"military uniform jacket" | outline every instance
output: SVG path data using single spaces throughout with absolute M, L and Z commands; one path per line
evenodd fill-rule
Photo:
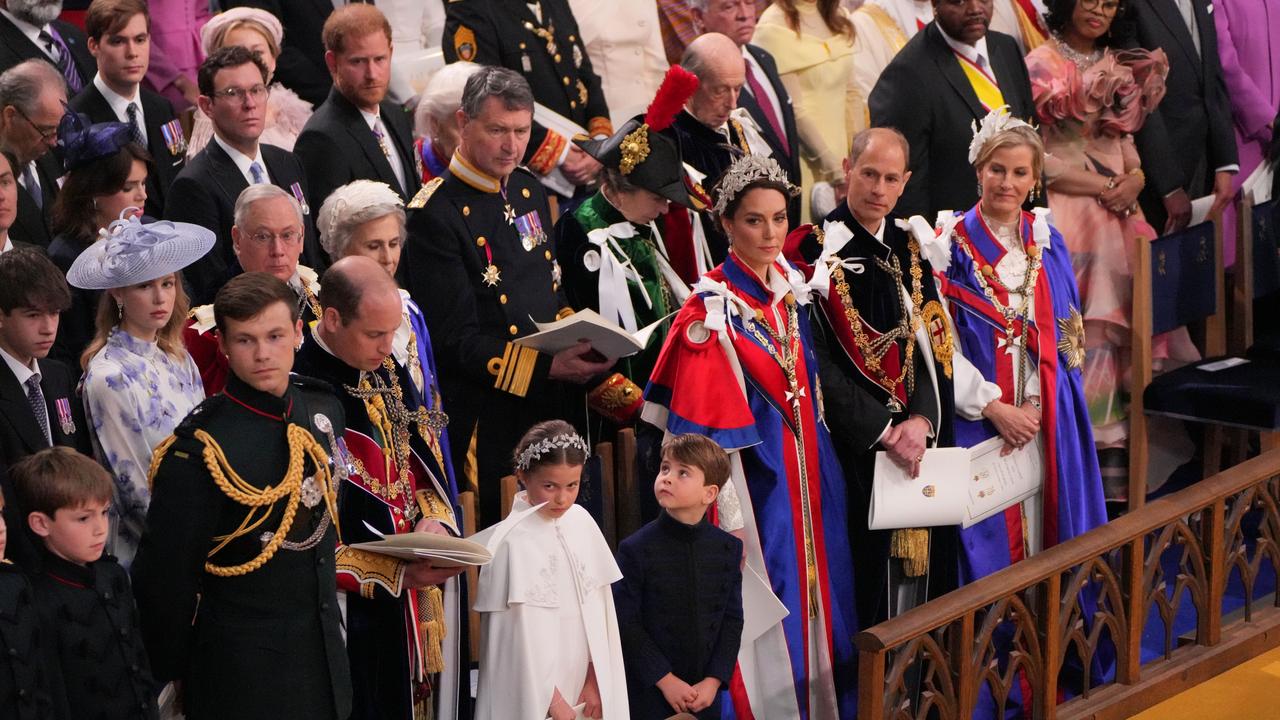
M 505 67 L 525 76 L 537 102 L 586 129 L 591 136 L 609 136 L 613 132 L 600 79 L 594 71 L 567 0 L 540 0 L 541 18 L 522 0 L 456 0 L 446 4 L 446 22 L 442 47 L 446 62 L 466 61 Z M 526 165 L 536 173 L 545 175 L 557 166 L 571 139 L 535 124 L 524 160 Z
M 51 684 L 55 675 L 50 651 L 53 638 L 46 637 L 41 626 L 30 582 L 19 567 L 9 562 L 0 560 L 0 704 L 13 720 L 45 720 L 53 715 Z
M 83 566 L 67 561 L 42 548 L 41 570 L 31 580 L 43 637 L 53 658 L 51 687 L 53 691 L 54 717 L 63 720 L 86 718 L 136 719 L 155 720 L 158 716 L 156 701 L 158 690 L 150 673 L 147 655 L 138 628 L 138 615 L 125 570 L 109 555 Z
M 316 416 L 323 415 L 336 436 L 344 430 L 344 412 L 326 385 L 296 376 L 283 398 L 255 390 L 232 375 L 224 392 L 203 402 L 176 429 L 172 440 L 158 446 L 147 529 L 132 567 L 135 594 L 143 621 L 142 628 L 155 674 L 160 681 L 183 680 L 184 710 L 190 720 L 237 718 L 318 718 L 344 720 L 352 711 L 349 666 L 341 634 L 334 565 L 338 534 L 328 514 L 329 501 L 302 488 L 284 544 L 259 567 L 243 574 L 215 575 L 206 563 L 225 568 L 256 560 L 281 526 L 291 495 L 266 505 L 265 520 L 251 532 L 219 546 L 220 538 L 236 531 L 251 510 L 221 490 L 206 458 L 203 433 L 215 440 L 226 464 L 254 492 L 283 483 L 289 462 L 288 428 L 296 425 L 318 441 L 328 455 L 332 445 Z M 303 476 L 316 475 L 315 462 L 304 455 Z
M 563 416 L 570 387 L 547 379 L 552 357 L 511 341 L 536 331 L 534 321 L 549 322 L 568 309 L 560 283 L 560 270 L 550 238 L 549 211 L 545 194 L 533 174 L 518 168 L 505 183 L 478 171 L 456 153 L 447 172 L 427 185 L 411 207 L 425 203 L 425 209 L 411 216 L 402 268 L 408 291 L 425 314 L 432 338 L 447 340 L 436 347 L 444 405 L 450 414 L 450 439 L 453 457 L 463 459 L 478 432 L 478 471 L 471 474 L 470 481 L 494 482 L 510 472 L 509 454 L 522 433 L 538 420 Z

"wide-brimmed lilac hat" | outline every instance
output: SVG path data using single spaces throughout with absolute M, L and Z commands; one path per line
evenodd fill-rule
M 126 217 L 137 208 L 128 208 L 117 221 L 99 232 L 99 239 L 81 253 L 67 273 L 67 281 L 76 288 L 101 290 L 123 288 L 151 281 L 183 269 L 208 253 L 215 243 L 216 236 L 213 231 L 195 224 L 166 221 L 144 224 L 136 217 Z

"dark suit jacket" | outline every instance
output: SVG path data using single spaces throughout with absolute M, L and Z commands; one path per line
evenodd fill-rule
M 8 364 L 0 360 L 0 486 L 5 498 L 4 519 L 9 529 L 7 558 L 31 570 L 37 562 L 35 538 L 26 527 L 25 514 L 17 504 L 8 476 L 9 468 L 18 461 L 49 446 L 29 405 L 25 388 L 19 384 Z M 54 445 L 70 447 L 86 454 L 91 453 L 89 431 L 84 419 L 82 404 L 74 392 L 79 373 L 73 373 L 65 364 L 49 359 L 38 360 L 41 376 L 41 386 Z M 58 400 L 65 400 L 71 415 L 71 433 L 64 432 L 60 421 Z
M 1186 189 L 1192 198 L 1205 194 L 1211 187 L 1211 174 L 1217 168 L 1238 163 L 1230 106 L 1218 52 L 1216 31 L 1208 0 L 1192 0 L 1201 46 L 1198 55 L 1189 28 L 1172 0 L 1134 0 L 1131 6 L 1137 34 L 1127 43 L 1149 49 L 1162 48 L 1168 56 L 1170 65 L 1165 98 L 1135 137 L 1147 180 L 1140 202 L 1147 218 L 1160 231 L 1167 217 L 1161 198 L 1179 188 Z
M 987 114 L 936 23 L 930 23 L 923 32 L 917 33 L 887 67 L 872 90 L 869 100 L 871 125 L 893 127 L 905 135 L 911 146 L 910 170 L 914 173 L 892 214 L 904 218 L 918 213 L 932 219 L 938 210 L 966 210 L 977 202 L 976 174 L 966 158 L 973 133 L 970 125 Z M 987 32 L 986 39 L 991 64 L 1004 99 L 1014 115 L 1030 122 L 1035 117 L 1027 69 L 1015 39 L 998 32 Z
M 192 292 L 192 305 L 209 304 L 219 288 L 239 271 L 232 245 L 231 230 L 234 223 L 234 205 L 240 193 L 249 185 L 230 157 L 214 139 L 179 172 L 170 193 L 181 201 L 172 203 L 165 215 L 166 220 L 192 223 L 214 230 L 217 234 L 214 248 L 185 271 L 184 275 Z M 268 174 L 275 185 L 291 192 L 296 183 L 306 199 L 308 185 L 302 164 L 295 155 L 278 147 L 262 144 L 261 149 Z M 307 203 L 304 219 L 306 238 L 301 263 L 315 267 L 320 254 L 315 235 L 313 215 L 318 205 Z
M 0 73 L 28 59 L 40 59 L 52 62 L 47 54 L 18 29 L 8 18 L 0 14 Z M 49 24 L 61 37 L 71 52 L 72 58 L 85 86 L 90 85 L 97 70 L 96 61 L 88 51 L 85 33 L 76 26 L 60 20 L 56 20 Z
M 311 207 L 318 209 L 323 201 L 337 187 L 358 179 L 380 180 L 395 188 L 400 187 L 392 168 L 360 111 L 344 96 L 334 89 L 308 120 L 296 142 L 294 150 L 305 169 Z M 407 202 L 415 195 L 420 185 L 420 178 L 415 169 L 412 131 L 409 116 L 395 103 L 383 100 L 380 113 L 392 151 L 399 154 L 407 186 L 401 196 Z
M 10 238 L 17 242 L 22 242 L 47 248 L 52 240 L 51 219 L 52 208 L 57 197 L 59 186 L 57 180 L 63 175 L 61 163 L 53 153 L 49 152 L 36 161 L 38 180 L 43 201 L 43 206 L 38 206 L 30 193 L 20 183 L 17 188 L 17 212 L 15 220 L 9 231 Z M 16 172 L 21 173 L 20 167 Z
M 145 88 L 140 88 L 140 98 L 147 138 L 147 149 L 153 159 L 148 171 L 145 213 L 154 217 L 163 216 L 170 187 L 183 167 L 186 149 L 184 144 L 175 148 L 178 152 L 172 152 L 160 128 L 175 119 L 176 115 L 169 100 Z M 88 116 L 92 122 L 119 122 L 118 118 L 96 85 L 90 83 L 69 102 L 71 108 Z
M 745 87 L 739 96 L 738 106 L 747 110 L 760 128 L 763 136 L 773 150 L 773 156 L 786 171 L 791 182 L 798 187 L 801 183 L 800 156 L 798 149 L 799 137 L 796 130 L 795 117 L 791 99 L 777 72 L 776 63 L 771 54 L 762 48 L 749 44 L 745 48 L 761 67 L 765 76 L 762 80 L 769 83 L 778 99 L 782 114 L 778 119 L 787 138 L 786 148 L 776 134 L 761 108 L 760 103 Z M 790 220 L 789 224 L 792 229 L 804 221 L 800 218 L 801 200 L 797 197 L 791 200 L 788 207 Z
M 226 8 L 241 6 L 261 8 L 275 15 L 284 26 L 284 37 L 274 78 L 315 107 L 324 102 L 332 86 L 332 79 L 324 60 L 325 51 L 322 38 L 323 25 L 334 8 L 332 0 L 231 0 L 222 4 Z

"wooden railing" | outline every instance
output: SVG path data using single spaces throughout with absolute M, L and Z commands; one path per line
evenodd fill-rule
M 1257 587 L 1280 571 L 1280 451 L 1270 452 L 1206 479 L 1185 490 L 1153 502 L 1106 525 L 856 635 L 859 656 L 859 719 L 970 718 L 979 703 L 994 705 L 996 718 L 1021 703 L 1033 718 L 1124 718 L 1280 644 L 1280 593 Z M 1242 608 L 1224 617 L 1224 592 L 1233 577 L 1244 586 Z M 1155 645 L 1155 658 L 1142 662 L 1143 635 L 1153 612 L 1161 618 L 1162 636 L 1147 639 L 1148 654 Z M 1189 604 L 1195 612 L 1195 630 L 1178 637 L 1173 633 L 1174 620 Z

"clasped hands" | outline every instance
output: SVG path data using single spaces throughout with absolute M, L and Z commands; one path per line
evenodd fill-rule
M 1039 431 L 1041 422 L 1041 410 L 1029 402 L 1017 407 L 997 399 L 988 404 L 982 412 L 983 416 L 992 422 L 1000 436 L 1004 439 L 1006 444 L 1000 453 L 1003 457 L 1031 441 Z
M 583 705 L 582 715 L 587 718 L 603 718 L 601 697 L 593 665 L 589 665 L 587 676 L 576 704 Z M 576 711 L 565 700 L 557 687 L 553 692 L 552 700 L 548 709 L 548 716 L 553 720 L 574 720 L 577 716 Z
M 657 686 L 670 706 L 678 713 L 696 713 L 707 708 L 713 703 L 720 688 L 721 683 L 717 678 L 709 677 L 705 678 L 694 685 L 690 685 L 671 673 L 667 674 L 657 682 Z

